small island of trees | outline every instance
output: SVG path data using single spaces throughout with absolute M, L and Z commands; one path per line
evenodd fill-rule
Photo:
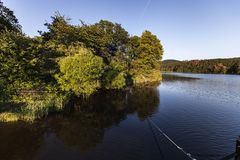
M 77 25 L 72 25 L 69 19 L 57 13 L 52 18 L 52 22 L 44 24 L 47 28 L 46 32 L 39 31 L 39 36 L 29 37 L 23 33 L 17 19 L 12 11 L 6 7 L 0 1 L 0 103 L 0 121 L 16 121 L 21 120 L 28 121 L 32 121 L 46 116 L 49 112 L 62 110 L 70 96 L 87 97 L 101 90 L 116 90 L 123 89 L 130 86 L 153 82 L 161 81 L 160 68 L 163 52 L 163 48 L 159 39 L 149 31 L 144 31 L 141 36 L 131 36 L 120 24 L 111 22 L 106 20 L 102 20 L 94 24 L 87 24 L 82 21 Z

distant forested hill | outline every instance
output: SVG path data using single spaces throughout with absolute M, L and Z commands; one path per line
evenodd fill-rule
M 240 74 L 240 57 L 236 58 L 232 58 L 220 59 L 216 59 L 196 60 L 185 61 L 171 60 L 164 60 L 162 63 L 162 71 L 179 72 L 201 73 L 210 73 L 229 74 Z

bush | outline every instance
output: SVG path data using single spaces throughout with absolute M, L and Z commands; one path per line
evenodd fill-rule
M 80 47 L 77 51 L 76 49 L 76 54 L 72 56 L 68 56 L 64 58 L 62 58 L 59 62 L 60 70 L 60 74 L 56 75 L 59 84 L 62 90 L 65 91 L 70 91 L 74 92 L 77 96 L 84 95 L 90 95 L 95 92 L 95 91 L 101 87 L 100 78 L 102 77 L 104 70 L 104 64 L 102 58 L 99 57 L 94 55 L 91 51 L 85 48 Z
M 126 70 L 127 66 L 126 62 L 123 61 L 119 59 L 115 58 L 113 59 L 112 59 L 109 65 L 107 70 L 105 71 L 104 76 L 104 87 L 107 89 L 121 89 L 126 86 Z

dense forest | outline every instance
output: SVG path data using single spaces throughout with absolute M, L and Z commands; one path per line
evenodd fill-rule
M 162 63 L 161 69 L 162 71 L 173 72 L 180 72 L 199 73 L 205 73 L 224 74 L 240 74 L 240 58 L 228 58 L 224 59 L 217 59 L 197 60 L 184 61 L 170 60 L 164 60 Z
M 18 21 L 13 12 L 9 9 L 0 1 L 0 100 L 1 104 L 0 109 L 0 121 L 7 121 L 25 120 L 30 121 L 45 116 L 51 111 L 57 111 L 63 108 L 67 98 L 72 95 L 85 98 L 95 93 L 100 90 L 105 90 L 122 89 L 129 86 L 157 81 L 161 80 L 160 69 L 163 51 L 163 48 L 159 39 L 149 31 L 144 31 L 141 36 L 131 36 L 120 24 L 111 22 L 106 20 L 102 20 L 94 24 L 88 24 L 82 21 L 77 25 L 72 25 L 69 19 L 58 13 L 52 16 L 52 21 L 45 24 L 47 31 L 39 31 L 39 36 L 31 37 L 24 34 Z

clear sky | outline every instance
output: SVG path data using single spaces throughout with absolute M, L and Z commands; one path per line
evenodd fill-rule
M 6 6 L 13 10 L 23 27 L 23 31 L 28 35 L 33 36 L 38 35 L 38 30 L 47 30 L 43 24 L 51 21 L 50 17 L 57 11 L 64 15 L 71 18 L 73 24 L 78 24 L 80 19 L 88 23 L 94 23 L 102 19 L 104 19 L 119 23 L 132 35 L 140 35 L 145 29 L 149 30 L 158 36 L 162 43 L 165 51 L 164 55 L 164 59 L 177 59 L 182 60 L 215 58 L 240 57 L 240 0 L 2 0 Z

